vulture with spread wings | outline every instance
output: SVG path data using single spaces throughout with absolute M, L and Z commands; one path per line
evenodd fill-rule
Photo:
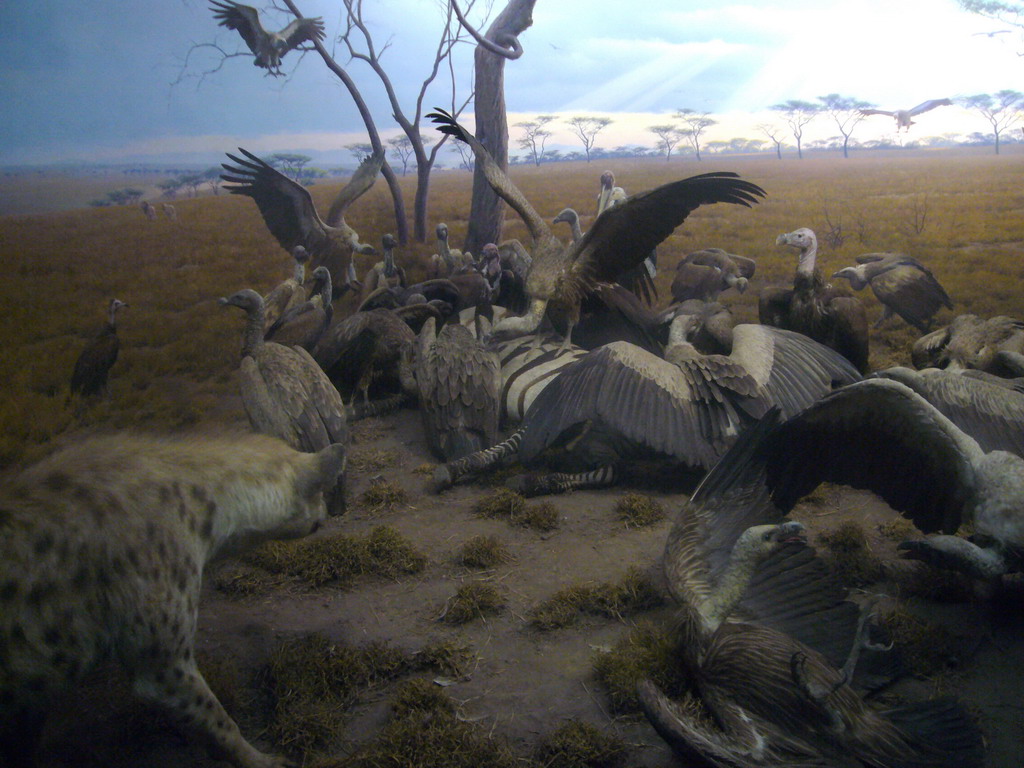
M 725 202 L 750 206 L 765 194 L 764 190 L 732 173 L 715 172 L 673 182 L 633 196 L 603 212 L 580 241 L 567 247 L 553 234 L 549 225 L 536 211 L 481 144 L 448 113 L 438 109 L 426 116 L 438 124 L 438 130 L 470 146 L 490 185 L 522 218 L 533 240 L 532 263 L 527 277 L 526 288 L 530 304 L 525 316 L 506 318 L 495 326 L 494 334 L 512 336 L 526 335 L 535 332 L 546 314 L 562 330 L 567 344 L 573 327 L 578 320 L 581 300 L 601 282 L 608 282 L 628 268 L 638 265 L 695 210 L 702 205 Z
M 910 109 L 896 110 L 864 109 L 858 110 L 862 116 L 882 115 L 891 116 L 896 120 L 897 131 L 902 130 L 909 131 L 910 126 L 914 124 L 913 117 L 941 106 L 951 105 L 952 101 L 948 98 L 928 100 Z
M 310 253 L 310 267 L 325 266 L 331 273 L 332 289 L 335 299 L 349 289 L 358 287 L 352 254 L 376 255 L 376 250 L 370 245 L 361 243 L 357 232 L 345 223 L 344 215 L 348 207 L 372 186 L 384 161 L 383 151 L 365 158 L 348 183 L 338 194 L 329 211 L 325 221 L 320 218 L 308 190 L 245 149 L 238 148 L 246 159 L 227 153 L 236 166 L 221 164 L 228 173 L 220 175 L 223 180 L 237 185 L 228 188 L 231 193 L 250 196 L 254 199 L 268 228 L 282 246 L 289 251 L 300 244 Z
M 268 70 L 268 75 L 283 76 L 280 67 L 282 58 L 290 51 L 305 43 L 325 39 L 324 23 L 320 17 L 295 19 L 285 28 L 277 32 L 269 32 L 262 26 L 257 9 L 228 0 L 211 0 L 211 8 L 220 25 L 238 32 L 254 55 L 254 65 Z

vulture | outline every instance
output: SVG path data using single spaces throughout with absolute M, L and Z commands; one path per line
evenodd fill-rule
M 777 418 L 773 412 L 747 432 L 705 478 L 673 522 L 662 561 L 670 590 L 679 607 L 676 619 L 678 657 L 707 717 L 674 703 L 649 680 L 637 686 L 641 704 L 652 725 L 686 763 L 725 768 L 875 768 L 882 767 L 982 768 L 984 760 L 983 738 L 964 708 L 950 698 L 912 703 L 885 710 L 872 709 L 853 686 L 861 654 L 884 649 L 871 641 L 870 612 L 856 607 L 806 542 L 801 523 L 784 521 L 765 493 L 763 467 L 752 461 Z
M 641 263 L 630 268 L 617 276 L 616 281 L 628 288 L 650 306 L 657 297 L 657 290 L 653 280 L 657 275 L 657 254 L 656 249 L 652 249 Z M 613 172 L 609 170 L 602 173 L 600 178 L 601 190 L 598 196 L 596 213 L 599 217 L 604 211 L 625 201 L 628 197 L 624 189 L 615 185 L 615 180 Z
M 448 243 L 449 232 L 446 223 L 439 223 L 436 227 L 437 248 L 438 252 L 430 257 L 427 269 L 427 279 L 445 278 L 473 266 L 473 256 L 457 249 L 451 250 Z
M 952 101 L 948 98 L 928 100 L 910 109 L 893 110 L 865 109 L 860 109 L 859 113 L 864 116 L 883 115 L 893 117 L 896 123 L 897 133 L 901 130 L 909 131 L 910 126 L 914 124 L 912 118 L 941 106 L 951 105 Z
M 129 305 L 115 298 L 110 301 L 107 312 L 107 320 L 97 336 L 80 354 L 75 363 L 71 379 L 69 397 L 75 394 L 86 397 L 106 392 L 109 373 L 118 358 L 119 348 L 119 340 L 116 327 L 116 313 Z
M 947 293 L 928 268 L 912 257 L 896 253 L 870 253 L 857 257 L 858 266 L 842 268 L 832 276 L 848 279 L 852 288 L 858 291 L 869 285 L 876 297 L 884 307 L 883 313 L 873 326 L 877 328 L 895 314 L 924 333 L 929 331 L 933 315 L 943 306 L 952 309 L 953 305 Z
M 405 269 L 396 264 L 394 258 L 394 250 L 398 244 L 395 237 L 389 233 L 384 235 L 382 239 L 382 245 L 384 257 L 382 261 L 375 264 L 366 274 L 363 281 L 363 296 L 368 296 L 380 287 L 396 288 L 405 288 L 407 284 Z
M 958 315 L 948 326 L 924 335 L 914 343 L 911 353 L 912 362 L 916 368 L 937 367 L 961 371 L 971 369 L 1001 376 L 1024 376 L 1024 322 L 1005 316 L 1000 316 L 984 319 L 972 314 Z
M 267 227 L 284 249 L 292 250 L 296 245 L 303 245 L 310 255 L 312 267 L 324 266 L 330 270 L 335 299 L 350 288 L 358 287 L 353 260 L 353 253 L 372 255 L 377 253 L 372 246 L 360 242 L 357 232 L 345 223 L 344 215 L 348 207 L 372 186 L 384 160 L 383 151 L 370 156 L 362 162 L 348 183 L 337 195 L 324 222 L 318 214 L 309 191 L 250 152 L 239 147 L 244 159 L 228 153 L 228 157 L 237 165 L 221 164 L 228 173 L 220 175 L 222 179 L 235 185 L 228 188 L 231 193 L 249 196 L 255 200 Z
M 983 451 L 1003 450 L 1024 458 L 1024 392 L 1019 383 L 985 374 L 978 376 L 934 368 L 927 368 L 919 371 L 904 367 L 894 367 L 871 374 L 869 378 L 882 378 L 895 380 L 905 385 L 927 401 L 959 428 L 976 440 Z
M 980 443 L 989 440 L 987 424 L 978 431 L 978 440 L 966 431 L 987 418 L 981 411 L 966 416 L 954 414 L 966 427 L 962 428 L 914 390 L 892 378 L 870 378 L 836 390 L 780 426 L 768 436 L 761 461 L 766 466 L 766 480 L 775 504 L 785 512 L 824 480 L 873 490 L 896 510 L 906 514 L 922 533 L 941 533 L 899 545 L 911 557 L 989 580 L 1024 566 L 1024 458 L 1001 449 L 985 450 Z M 974 531 L 970 540 L 953 535 L 965 523 Z
M 295 19 L 287 27 L 277 32 L 269 32 L 263 28 L 256 8 L 228 0 L 211 0 L 211 10 L 221 26 L 237 31 L 254 55 L 253 65 L 266 69 L 269 75 L 284 76 L 280 69 L 282 58 L 289 52 L 305 43 L 323 40 L 325 36 L 324 24 L 320 17 Z
M 143 200 L 140 204 L 140 208 L 148 220 L 153 221 L 156 219 L 157 215 L 156 208 L 148 201 Z
M 266 331 L 270 328 L 285 312 L 305 302 L 308 295 L 304 286 L 305 276 L 305 266 L 309 259 L 308 253 L 303 246 L 295 246 L 292 250 L 292 256 L 295 262 L 293 276 L 278 285 L 264 297 Z
M 759 298 L 759 319 L 761 323 L 802 333 L 836 350 L 854 364 L 862 373 L 868 370 L 868 329 L 865 309 L 858 299 L 840 294 L 827 283 L 816 266 L 817 242 L 814 232 L 806 227 L 778 236 L 776 243 L 798 249 L 799 257 L 793 288 L 765 288 Z
M 379 308 L 365 311 L 359 311 L 331 325 L 321 337 L 313 351 L 313 357 L 348 401 L 353 402 L 356 390 L 361 392 L 364 405 L 369 401 L 369 388 L 374 381 L 382 380 L 393 389 L 400 384 L 399 369 L 401 351 L 417 337 L 403 319 L 390 309 Z
M 787 416 L 795 414 L 838 386 L 859 380 L 859 373 L 837 353 L 799 334 L 753 324 L 739 325 L 732 329 L 728 355 L 702 353 L 688 340 L 703 320 L 701 313 L 680 314 L 673 320 L 664 359 L 627 342 L 616 342 L 597 348 L 561 370 L 534 399 L 525 416 L 519 437 L 503 451 L 487 453 L 494 462 L 513 452 L 526 464 L 543 455 L 562 464 L 562 469 L 582 475 L 527 476 L 516 481 L 518 490 L 529 496 L 581 487 L 574 483 L 608 482 L 614 478 L 614 466 L 624 461 L 655 458 L 706 471 L 721 457 L 741 432 L 762 417 L 772 405 L 780 405 Z M 449 483 L 469 470 L 476 472 L 485 467 L 473 458 L 448 465 Z M 568 449 L 553 455 L 550 449 Z M 444 486 L 443 473 L 436 479 Z
M 278 437 L 296 449 L 305 452 L 317 452 L 334 443 L 347 444 L 348 436 L 347 412 L 339 394 L 328 378 L 306 350 L 301 347 L 263 341 L 264 305 L 262 297 L 252 289 L 244 289 L 218 301 L 221 306 L 235 306 L 246 312 L 247 318 L 241 354 L 240 385 L 243 404 L 252 427 L 256 432 Z M 329 506 L 334 514 L 344 510 L 344 480 L 341 476 Z
M 756 264 L 752 259 L 729 253 L 719 248 L 708 248 L 688 254 L 677 264 L 676 273 L 671 288 L 674 302 L 681 302 L 694 299 L 702 301 L 716 301 L 720 293 L 730 288 L 734 288 L 740 293 L 745 292 L 749 281 L 754 275 Z
M 320 266 L 314 270 L 310 298 L 286 312 L 268 328 L 264 336 L 266 340 L 290 346 L 299 346 L 308 351 L 312 350 L 329 325 L 333 315 L 333 308 L 331 302 L 332 290 L 330 273 L 326 267 Z
M 415 344 L 409 348 L 413 361 L 403 361 L 403 385 L 410 393 L 418 395 L 428 447 L 443 461 L 451 461 L 493 445 L 497 439 L 499 425 L 501 382 L 500 364 L 496 355 L 485 348 L 468 329 L 457 323 L 446 324 L 437 334 L 434 319 L 427 319 Z
M 475 137 L 466 131 L 448 113 L 437 110 L 427 116 L 439 125 L 438 130 L 470 145 L 492 189 L 518 212 L 533 237 L 532 263 L 525 283 L 530 305 L 525 316 L 507 318 L 495 325 L 496 335 L 519 336 L 534 333 L 546 315 L 553 320 L 568 346 L 572 328 L 579 319 L 580 301 L 600 282 L 608 282 L 628 268 L 639 265 L 653 248 L 670 234 L 699 206 L 719 202 L 726 202 L 750 206 L 765 194 L 761 188 L 730 173 L 710 173 L 670 183 L 632 197 L 602 213 L 584 237 L 576 244 L 566 247 L 553 234 L 548 226 Z

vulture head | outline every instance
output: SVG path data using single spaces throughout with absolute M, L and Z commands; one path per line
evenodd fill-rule
M 730 562 L 734 563 L 738 562 L 759 563 L 784 545 L 791 543 L 806 543 L 805 527 L 800 523 L 795 521 L 788 521 L 780 524 L 753 526 L 742 533 L 736 541 L 733 547 Z
M 308 252 L 304 246 L 300 245 L 296 245 L 292 250 L 292 256 L 295 261 L 299 263 L 304 263 L 308 262 L 310 257 Z
M 851 287 L 855 290 L 861 290 L 868 285 L 868 281 L 863 273 L 864 265 L 857 267 L 849 266 L 841 269 L 832 275 L 833 278 L 844 278 L 849 280 Z
M 817 242 L 815 234 L 811 229 L 804 227 L 791 232 L 779 235 L 776 240 L 776 245 L 784 245 L 797 249 L 799 253 L 798 271 L 808 273 L 814 270 L 817 247 Z
M 263 307 L 263 298 L 255 291 L 251 289 L 243 289 L 227 297 L 218 298 L 218 304 L 223 307 L 228 306 L 233 306 L 238 307 L 249 313 L 254 312 Z
M 574 220 L 578 221 L 578 213 L 572 208 L 567 207 L 560 211 L 552 221 L 553 224 L 562 223 L 564 222 L 572 224 Z

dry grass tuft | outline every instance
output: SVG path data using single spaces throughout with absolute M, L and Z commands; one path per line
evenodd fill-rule
M 468 677 L 477 659 L 477 655 L 470 646 L 453 640 L 448 640 L 424 646 L 415 656 L 426 666 L 436 669 L 443 674 L 456 679 L 460 679 Z
M 477 618 L 481 618 L 499 613 L 504 606 L 505 602 L 499 591 L 492 585 L 479 582 L 470 582 L 460 587 L 453 596 L 446 601 L 440 620 L 450 624 L 461 625 Z
M 560 590 L 530 611 L 530 626 L 543 631 L 562 628 L 577 622 L 582 615 L 587 614 L 616 619 L 659 606 L 664 602 L 663 597 L 649 577 L 636 567 L 630 567 L 619 581 L 573 585 Z
M 636 493 L 626 493 L 616 502 L 615 511 L 618 519 L 622 521 L 626 528 L 637 528 L 651 525 L 664 519 L 666 515 L 664 507 L 657 501 L 648 495 Z
M 680 698 L 688 689 L 686 678 L 677 660 L 677 644 L 669 629 L 643 620 L 617 642 L 611 651 L 599 653 L 594 660 L 593 665 L 596 676 L 608 696 L 612 712 L 619 714 L 638 714 L 641 710 L 636 691 L 638 683 L 644 679 L 650 679 L 672 698 Z
M 555 530 L 559 527 L 559 514 L 557 508 L 549 501 L 529 505 L 520 513 L 512 517 L 510 521 L 513 525 L 532 529 L 543 533 Z
M 458 718 L 455 703 L 427 680 L 415 679 L 401 684 L 392 699 L 392 716 L 374 740 L 349 757 L 324 761 L 316 764 L 316 768 L 436 768 L 443 766 L 447 768 L 514 768 L 521 764 L 509 744 L 499 737 L 494 737 L 478 725 L 462 721 Z
M 468 568 L 481 569 L 490 569 L 514 559 L 506 546 L 495 536 L 474 536 L 460 548 L 457 558 L 460 563 Z
M 286 581 L 312 588 L 329 585 L 345 588 L 359 576 L 373 576 L 393 579 L 422 571 L 428 559 L 394 529 L 388 526 L 379 526 L 363 537 L 339 534 L 289 542 L 270 542 L 243 555 L 241 563 L 259 569 L 263 573 L 243 570 L 231 570 L 226 579 L 215 578 L 215 584 L 224 591 L 251 595 Z
M 479 499 L 474 506 L 474 512 L 478 517 L 504 518 L 514 525 L 533 529 L 542 532 L 548 532 L 558 528 L 558 509 L 550 502 L 527 505 L 525 498 L 520 494 L 507 488 L 502 487 Z
M 433 475 L 437 465 L 430 462 L 424 462 L 411 470 L 413 474 L 422 475 L 429 477 Z
M 953 635 L 942 626 L 926 620 L 910 612 L 903 605 L 897 604 L 893 610 L 881 617 L 882 623 L 888 630 L 896 647 L 900 650 L 908 670 L 913 674 L 925 677 L 933 676 L 958 663 L 959 645 Z
M 348 452 L 347 464 L 348 470 L 362 473 L 369 472 L 379 472 L 385 469 L 392 468 L 399 464 L 399 455 L 397 451 L 385 449 L 356 448 Z
M 571 719 L 544 738 L 536 750 L 536 760 L 546 768 L 617 768 L 622 765 L 627 752 L 627 744 L 616 736 L 605 733 L 593 725 L 576 719 Z
M 360 504 L 368 511 L 373 514 L 394 511 L 395 507 L 407 503 L 407 494 L 403 489 L 383 479 L 374 479 L 360 498 Z
M 917 533 L 917 529 L 910 520 L 900 516 L 898 516 L 885 523 L 879 524 L 878 529 L 879 533 L 887 539 L 898 542 L 901 542 L 914 537 Z
M 856 522 L 848 521 L 820 534 L 819 539 L 826 549 L 826 559 L 832 566 L 842 582 L 849 585 L 860 586 L 877 581 L 885 575 L 882 560 L 871 551 L 869 542 L 862 527 Z

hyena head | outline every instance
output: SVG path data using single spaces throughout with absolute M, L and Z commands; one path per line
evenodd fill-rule
M 333 489 L 344 472 L 346 464 L 345 445 L 334 444 L 316 453 L 298 453 L 279 443 L 278 449 L 290 459 L 281 465 L 276 477 L 274 470 L 267 471 L 261 478 L 263 482 L 243 482 L 235 491 L 234 508 L 225 515 L 220 515 L 217 555 L 246 549 L 264 540 L 299 538 L 314 532 L 328 515 L 325 494 Z

